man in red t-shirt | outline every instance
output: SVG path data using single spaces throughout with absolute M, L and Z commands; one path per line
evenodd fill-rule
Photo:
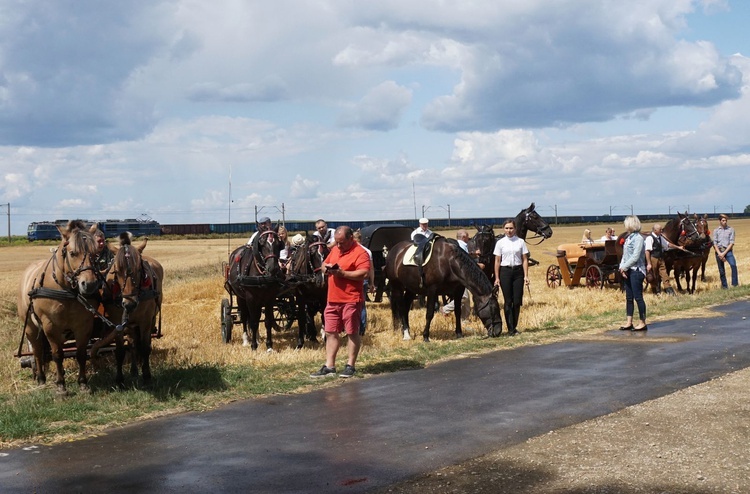
M 361 309 L 364 302 L 363 282 L 370 270 L 370 259 L 366 251 L 354 240 L 352 228 L 340 225 L 334 232 L 335 245 L 325 260 L 323 266 L 323 272 L 328 278 L 328 287 L 327 304 L 324 315 L 326 338 L 326 362 L 319 371 L 313 373 L 310 377 L 323 377 L 336 375 L 335 360 L 340 344 L 339 333 L 345 332 L 348 337 L 348 362 L 339 376 L 345 378 L 352 377 L 355 372 L 355 365 L 361 344 L 361 338 L 359 334 Z

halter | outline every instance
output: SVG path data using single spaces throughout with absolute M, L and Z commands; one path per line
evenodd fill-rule
M 520 232 L 519 237 L 523 239 L 525 242 L 529 243 L 529 240 L 540 238 L 542 239 L 538 242 L 531 245 L 538 245 L 542 243 L 547 238 L 539 233 L 540 230 L 534 231 L 535 235 L 527 239 L 526 235 L 529 230 L 526 226 L 526 223 L 529 222 L 529 219 L 532 213 L 531 211 L 527 211 L 524 216 L 524 220 L 522 223 L 522 232 Z
M 479 261 L 485 264 L 489 264 L 492 260 L 494 245 L 496 238 L 494 233 L 491 229 L 490 231 L 477 231 L 472 240 L 474 243 L 475 247 L 480 247 Z M 489 237 L 490 241 L 492 244 L 489 252 L 485 253 L 482 248 L 487 242 L 478 242 L 478 238 L 479 239 L 485 237 Z
M 125 245 L 120 248 L 123 249 L 123 255 L 125 267 L 125 274 L 121 284 L 117 270 L 113 273 L 116 285 L 123 291 L 129 279 L 135 291 L 127 294 L 122 291 L 121 298 L 137 303 L 140 297 L 142 281 L 146 278 L 142 257 L 140 261 L 140 266 L 134 271 L 131 265 L 131 260 L 133 257 L 130 250 L 133 247 L 130 245 Z M 136 272 L 140 272 L 140 282 L 136 277 Z
M 57 279 L 56 268 L 59 266 L 62 271 L 65 280 L 70 288 L 71 293 L 78 284 L 78 276 L 82 273 L 88 270 L 96 271 L 94 268 L 94 261 L 91 253 L 84 242 L 84 254 L 82 257 L 81 262 L 78 268 L 74 269 L 70 262 L 70 258 L 68 255 L 68 250 L 69 240 L 66 240 L 63 244 L 61 252 L 62 262 L 62 267 L 58 265 L 57 256 L 53 256 L 53 265 L 52 276 L 54 280 L 60 287 L 65 286 Z M 89 266 L 84 266 L 87 260 L 89 261 Z M 66 266 L 69 271 L 64 271 Z

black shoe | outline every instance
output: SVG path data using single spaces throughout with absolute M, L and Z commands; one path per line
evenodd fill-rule
M 323 365 L 317 372 L 310 374 L 310 377 L 316 378 L 325 377 L 332 377 L 336 374 L 336 370 L 334 366 L 334 368 L 330 368 L 325 365 Z
M 644 327 L 632 327 L 631 330 L 634 331 L 647 331 L 648 329 L 647 325 L 642 326 Z
M 520 333 L 516 330 L 512 330 L 507 333 L 507 336 L 511 336 L 510 337 L 518 335 Z
M 339 375 L 339 377 L 344 378 L 348 378 L 353 377 L 356 371 L 356 369 L 352 366 L 348 364 L 346 364 L 344 370 Z
M 628 331 L 633 330 L 633 324 L 626 326 L 622 326 L 618 329 L 624 331 Z

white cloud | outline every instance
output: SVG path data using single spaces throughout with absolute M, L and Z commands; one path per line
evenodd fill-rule
M 371 89 L 358 103 L 344 110 L 339 118 L 339 125 L 357 127 L 370 130 L 388 131 L 396 128 L 403 113 L 411 102 L 412 93 L 410 89 L 398 85 L 392 81 L 386 81 Z

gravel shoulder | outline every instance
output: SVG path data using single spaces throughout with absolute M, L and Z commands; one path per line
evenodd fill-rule
M 750 493 L 750 367 L 674 393 L 665 397 L 629 407 L 615 413 L 532 438 L 521 444 L 414 478 L 378 491 L 393 493 L 494 493 L 501 492 L 531 494 L 566 493 Z

